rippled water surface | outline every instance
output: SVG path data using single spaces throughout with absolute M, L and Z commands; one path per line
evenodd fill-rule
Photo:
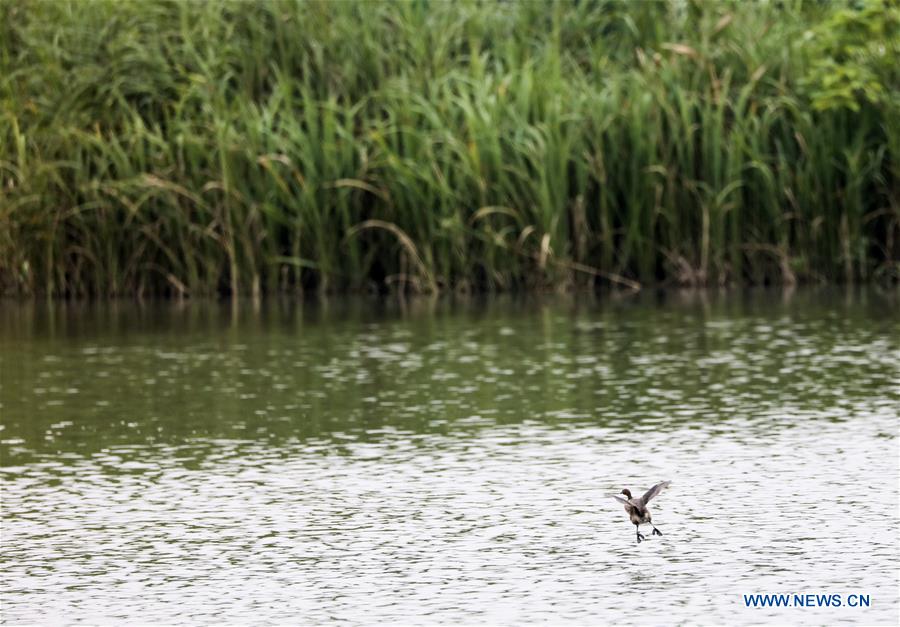
M 3 622 L 177 623 L 371 622 L 562 623 L 898 623 L 900 324 L 896 292 L 643 294 L 635 298 L 383 302 L 351 299 L 312 304 L 25 305 L 0 303 L 2 526 L 0 598 Z M 628 487 L 639 493 L 663 478 L 673 483 L 650 505 L 661 536 L 636 544 L 633 525 L 610 495 Z M 841 594 L 841 608 L 745 608 L 743 594 Z M 869 595 L 869 607 L 847 607 L 849 594 Z

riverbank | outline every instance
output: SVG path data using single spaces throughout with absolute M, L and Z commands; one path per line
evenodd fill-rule
M 151 2 L 29 2 L 0 4 L 0 92 L 3 102 L 0 219 L 0 290 L 5 294 L 73 296 L 262 294 L 299 291 L 491 291 L 669 284 L 692 285 L 897 281 L 900 276 L 900 216 L 898 155 L 898 9 L 871 2 L 863 8 L 675 3 L 287 3 L 227 4 Z

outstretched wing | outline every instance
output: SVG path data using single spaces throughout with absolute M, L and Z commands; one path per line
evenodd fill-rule
M 611 495 L 613 498 L 622 503 L 626 505 L 632 505 L 627 500 L 620 497 L 616 495 Z
M 669 481 L 666 481 L 658 483 L 651 488 L 643 495 L 642 500 L 645 505 L 665 488 L 669 486 L 671 482 Z

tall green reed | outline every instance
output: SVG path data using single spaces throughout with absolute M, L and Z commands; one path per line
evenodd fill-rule
M 588 1 L 564 3 L 312 2 L 221 3 L 7 0 L 0 3 L 0 183 L 0 288 L 7 293 L 81 296 L 251 294 L 307 290 L 488 290 L 655 283 L 706 284 L 814 281 L 898 280 L 900 227 L 897 182 L 897 99 L 866 101 L 859 108 L 814 109 L 812 88 L 804 81 L 815 58 L 815 29 L 844 5 Z

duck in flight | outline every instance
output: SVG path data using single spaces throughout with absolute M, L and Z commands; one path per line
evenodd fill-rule
M 653 528 L 652 534 L 662 536 L 661 532 L 651 523 L 651 515 L 647 507 L 647 503 L 664 489 L 670 485 L 671 481 L 664 481 L 655 485 L 646 492 L 643 496 L 639 497 L 633 498 L 631 492 L 627 488 L 622 490 L 621 494 L 625 495 L 627 500 L 613 494 L 613 498 L 624 504 L 625 510 L 628 514 L 632 523 L 636 526 L 637 542 L 639 543 L 646 538 L 640 532 L 638 527 L 642 524 L 650 524 Z

